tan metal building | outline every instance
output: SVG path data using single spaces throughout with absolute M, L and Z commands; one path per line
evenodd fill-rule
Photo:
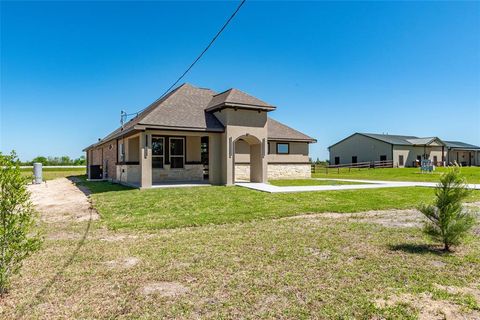
M 386 161 L 392 161 L 394 167 L 410 167 L 418 165 L 421 160 L 428 159 L 438 166 L 456 163 L 465 166 L 476 166 L 480 165 L 480 147 L 462 142 L 454 141 L 444 141 L 437 137 L 428 137 L 422 138 L 414 136 L 362 133 L 355 133 L 329 147 L 330 159 L 330 164 L 347 164 L 363 162 Z
M 137 116 L 101 140 L 85 149 L 87 156 L 87 171 L 89 179 L 106 179 L 138 187 L 145 188 L 171 181 L 207 181 L 212 184 L 231 185 L 240 179 L 255 182 L 265 182 L 269 179 L 280 178 L 303 178 L 310 177 L 311 171 L 309 160 L 309 145 L 317 140 L 270 118 L 267 113 L 274 111 L 276 107 L 236 89 L 231 89 L 218 94 L 210 89 L 198 88 L 188 84 L 183 84 L 149 106 Z

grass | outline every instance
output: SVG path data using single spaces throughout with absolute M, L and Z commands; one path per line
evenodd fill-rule
M 282 180 L 270 180 L 269 183 L 275 186 L 303 186 L 326 185 L 346 185 L 359 184 L 361 183 L 353 182 L 342 181 L 332 180 L 325 180 L 305 179 L 286 179 Z
M 189 319 L 193 318 L 212 319 L 244 318 L 249 319 L 310 319 L 416 319 L 419 311 L 409 302 L 399 302 L 384 306 L 376 302 L 380 299 L 390 300 L 407 294 L 418 298 L 419 303 L 452 304 L 462 313 L 480 312 L 480 304 L 468 293 L 453 294 L 441 289 L 437 285 L 473 288 L 480 278 L 480 238 L 472 236 L 461 250 L 455 254 L 440 254 L 432 249 L 416 253 L 400 248 L 431 245 L 417 228 L 387 228 L 376 224 L 324 218 L 320 215 L 310 218 L 267 220 L 237 224 L 215 225 L 148 232 L 118 232 L 112 234 L 131 236 L 120 241 L 101 241 L 106 232 L 97 221 L 91 227 L 86 240 L 76 254 L 72 255 L 79 243 L 78 239 L 47 239 L 43 250 L 28 260 L 22 274 L 14 279 L 14 289 L 0 304 L 5 318 L 15 318 L 110 319 Z M 164 282 L 175 283 L 185 286 L 189 292 L 175 297 L 165 297 L 159 294 L 147 295 L 142 293 L 145 285 Z M 136 257 L 140 262 L 131 268 L 111 267 L 106 262 L 120 260 L 127 257 Z M 62 227 L 67 235 L 82 235 L 87 226 L 85 222 Z M 47 236 L 59 235 L 59 225 L 46 226 Z M 72 262 L 58 275 L 66 260 L 71 258 Z M 432 294 L 431 300 L 423 301 L 424 294 Z
M 417 181 L 434 182 L 438 181 L 442 173 L 446 172 L 449 168 L 439 167 L 433 173 L 421 173 L 419 168 L 396 168 L 374 169 L 351 169 L 351 171 L 347 168 L 340 169 L 340 173 L 337 173 L 337 169 L 329 169 L 327 174 L 325 173 L 325 169 L 317 169 L 317 172 L 312 175 L 312 177 L 319 178 L 328 178 L 332 179 L 336 178 L 355 179 L 387 180 L 400 181 Z M 480 183 L 480 167 L 462 167 L 461 171 L 468 183 Z
M 86 174 L 86 168 L 43 168 L 42 170 L 43 176 L 43 180 L 51 180 L 63 177 L 82 175 Z M 33 169 L 31 168 L 22 168 L 21 170 L 23 175 L 32 179 L 33 179 Z
M 91 197 L 94 205 L 108 227 L 112 229 L 151 230 L 188 227 L 215 224 L 237 223 L 284 217 L 302 214 L 328 212 L 358 212 L 371 210 L 392 209 L 402 209 L 415 207 L 420 203 L 433 201 L 434 189 L 421 187 L 333 191 L 323 192 L 285 193 L 271 194 L 238 187 L 207 186 L 203 187 L 156 189 L 144 190 L 130 189 L 107 182 L 83 182 L 86 186 L 92 189 L 93 193 Z M 480 191 L 475 191 L 468 200 L 473 201 L 480 201 Z M 109 190 L 121 190 L 110 193 Z
M 480 317 L 480 226 L 454 254 L 441 253 L 423 234 L 420 228 L 387 227 L 365 219 L 341 219 L 312 214 L 289 219 L 274 219 L 288 216 L 329 211 L 354 212 L 373 209 L 410 208 L 433 198 L 433 188 L 409 188 L 282 194 L 268 194 L 238 187 L 207 187 L 141 190 L 131 189 L 106 182 L 87 182 L 84 177 L 78 182 L 91 188 L 93 204 L 101 213 L 101 220 L 88 222 L 59 221 L 51 224 L 41 223 L 46 238 L 43 249 L 26 260 L 22 274 L 14 277 L 12 290 L 0 303 L 0 318 L 11 319 L 23 318 L 102 319 L 240 319 L 417 319 L 421 308 L 431 309 L 433 305 L 453 309 L 454 314 L 468 315 L 472 319 Z M 153 283 L 177 284 L 186 288 L 186 293 L 176 296 L 144 295 L 144 287 Z M 120 263 L 126 258 L 137 258 L 139 263 L 127 268 Z M 475 191 L 469 201 L 479 201 L 480 193 Z M 446 287 L 459 289 L 453 292 Z

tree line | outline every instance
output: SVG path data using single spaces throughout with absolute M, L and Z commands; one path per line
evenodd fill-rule
M 30 161 L 24 162 L 20 161 L 20 165 L 26 166 L 30 166 L 34 163 L 41 163 L 45 166 L 61 166 L 76 165 L 80 166 L 82 165 L 86 165 L 86 160 L 84 155 L 83 155 L 78 158 L 74 159 L 73 159 L 67 156 L 56 157 L 52 157 L 38 156 L 33 159 Z

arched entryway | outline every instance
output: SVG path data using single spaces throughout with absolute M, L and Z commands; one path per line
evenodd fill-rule
M 264 172 L 262 148 L 262 141 L 254 136 L 249 134 L 238 137 L 233 144 L 234 148 L 233 165 L 233 182 L 264 182 Z

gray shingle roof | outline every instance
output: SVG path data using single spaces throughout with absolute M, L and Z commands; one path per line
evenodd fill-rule
M 270 111 L 275 109 L 275 107 L 255 97 L 249 95 L 237 89 L 233 88 L 219 94 L 213 96 L 207 107 L 207 111 L 213 111 L 220 108 L 227 106 L 234 106 L 247 108 L 262 109 L 268 110 Z
M 268 139 L 275 140 L 294 140 L 312 142 L 316 142 L 316 139 L 315 139 L 300 132 L 281 123 L 269 117 L 268 118 Z
M 119 128 L 114 131 L 98 142 L 86 148 L 85 150 L 104 143 L 110 140 L 134 130 L 135 125 L 143 126 L 162 127 L 174 129 L 188 129 L 223 132 L 224 128 L 220 121 L 209 111 L 217 106 L 227 104 L 265 108 L 272 111 L 276 108 L 267 103 L 236 89 L 230 89 L 217 95 L 213 90 L 195 87 L 189 84 L 182 84 L 182 85 L 168 93 L 165 97 L 153 103 L 146 108 L 137 116 L 125 124 L 123 128 Z M 313 142 L 316 140 L 275 120 L 268 118 L 268 138 L 272 137 L 276 139 L 289 140 L 299 140 Z

